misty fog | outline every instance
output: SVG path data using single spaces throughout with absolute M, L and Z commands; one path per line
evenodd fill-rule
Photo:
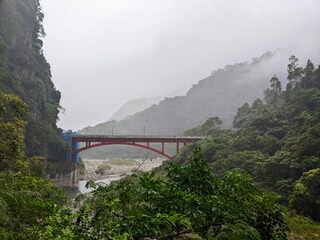
M 45 15 L 44 25 L 47 35 L 44 39 L 44 53 L 52 68 L 53 81 L 62 94 L 62 105 L 66 112 L 60 115 L 59 127 L 75 130 L 107 120 L 125 103 L 134 99 L 156 96 L 166 96 L 175 91 L 182 95 L 195 83 L 211 74 L 211 72 L 226 65 L 240 62 L 249 61 L 267 51 L 273 51 L 279 48 L 289 48 L 299 59 L 303 66 L 309 57 L 318 66 L 320 58 L 320 2 L 316 0 L 300 1 L 296 0 L 272 1 L 266 0 L 260 1 L 164 0 L 159 1 L 151 0 L 67 0 L 42 0 L 43 11 Z

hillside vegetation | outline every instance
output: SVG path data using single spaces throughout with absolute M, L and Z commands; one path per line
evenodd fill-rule
M 228 172 L 223 179 L 215 176 L 200 151 L 196 149 L 193 156 L 190 160 L 191 164 L 185 167 L 178 164 L 173 164 L 166 168 L 164 177 L 158 177 L 153 173 L 136 174 L 109 186 L 92 182 L 86 183 L 95 189 L 92 194 L 78 196 L 76 201 L 77 205 L 72 210 L 61 190 L 48 181 L 39 178 L 44 174 L 43 159 L 35 158 L 27 159 L 24 152 L 23 118 L 26 113 L 27 105 L 16 96 L 0 93 L 0 126 L 1 130 L 0 147 L 0 238 L 5 240 L 18 239 L 142 239 L 150 238 L 169 239 L 192 233 L 204 237 L 228 239 L 234 238 L 269 239 L 286 239 L 287 227 L 283 217 L 284 210 L 276 201 L 277 197 L 263 192 L 256 187 L 249 175 L 236 172 Z
M 184 164 L 188 156 L 195 147 L 201 147 L 204 155 L 215 173 L 222 176 L 225 171 L 234 170 L 244 171 L 250 173 L 263 189 L 282 195 L 281 202 L 289 206 L 298 213 L 303 214 L 319 221 L 320 211 L 320 103 L 320 66 L 316 68 L 309 59 L 304 68 L 298 66 L 298 59 L 293 56 L 289 59 L 288 70 L 288 83 L 284 89 L 278 76 L 273 76 L 270 81 L 271 87 L 264 91 L 265 103 L 258 98 L 252 105 L 245 103 L 238 111 L 234 119 L 233 124 L 237 131 L 221 129 L 221 121 L 217 118 L 210 118 L 204 124 L 189 130 L 184 134 L 191 135 L 205 135 L 209 136 L 204 140 L 188 146 L 176 157 L 177 161 Z
M 62 141 L 59 136 L 60 131 L 56 126 L 59 110 L 60 92 L 56 90 L 51 80 L 50 67 L 42 53 L 42 42 L 41 38 L 45 34 L 41 23 L 44 17 L 38 0 L 0 0 L 0 91 L 6 93 L 18 95 L 28 106 L 28 114 L 25 119 L 27 121 L 25 143 L 26 141 L 26 152 L 28 156 L 39 155 L 45 157 L 49 160 L 56 161 L 62 160 L 68 148 Z

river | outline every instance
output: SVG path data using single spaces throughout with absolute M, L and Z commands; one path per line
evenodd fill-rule
M 154 159 L 145 160 L 139 159 L 86 159 L 82 159 L 85 167 L 85 171 L 80 180 L 73 190 L 72 196 L 75 192 L 82 193 L 88 193 L 94 189 L 84 187 L 90 178 L 96 182 L 101 182 L 107 185 L 113 181 L 118 180 L 125 176 L 132 174 L 132 170 L 133 171 L 138 169 L 142 171 L 150 171 L 154 168 L 160 166 L 165 159 L 158 158 Z
M 107 185 L 108 185 L 113 181 L 121 179 L 124 176 L 122 175 L 111 175 L 106 178 L 101 179 L 97 180 L 94 181 L 97 183 L 103 183 Z M 80 193 L 84 194 L 85 193 L 91 192 L 94 189 L 90 188 L 86 188 L 85 186 L 88 180 L 82 180 L 78 183 L 77 187 Z

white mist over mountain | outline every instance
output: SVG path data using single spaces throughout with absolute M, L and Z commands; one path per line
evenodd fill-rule
M 160 0 L 91 0 L 41 0 L 45 17 L 44 25 L 47 35 L 44 39 L 44 53 L 52 68 L 53 81 L 62 94 L 62 105 L 66 110 L 60 117 L 59 125 L 65 129 L 77 129 L 105 121 L 125 103 L 133 99 L 157 96 L 164 96 L 176 89 L 191 85 L 208 76 L 212 71 L 230 64 L 247 61 L 267 51 L 273 51 L 279 48 L 293 47 L 303 66 L 305 58 L 311 58 L 315 63 L 319 63 L 320 27 L 320 0 L 281 0 L 263 0 L 259 1 L 249 0 L 238 1 L 212 0 Z

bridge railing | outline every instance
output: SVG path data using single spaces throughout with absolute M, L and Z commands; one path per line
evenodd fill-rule
M 82 135 L 75 133 L 71 131 L 66 131 L 68 132 L 63 132 L 62 137 L 69 145 L 71 149 L 71 153 L 66 156 L 66 161 L 80 162 L 80 152 L 92 148 L 107 145 L 119 144 L 136 146 L 138 147 L 145 148 L 163 155 L 171 159 L 173 158 L 165 153 L 164 148 L 164 143 L 174 143 L 178 146 L 176 152 L 178 155 L 180 148 L 180 144 L 186 145 L 186 144 L 195 142 L 203 139 L 203 137 L 197 137 L 175 136 L 159 136 L 153 135 L 149 136 L 141 135 Z M 161 151 L 151 147 L 150 146 L 151 143 L 161 143 Z M 82 146 L 84 142 L 86 146 Z M 142 144 L 148 144 L 145 146 Z

